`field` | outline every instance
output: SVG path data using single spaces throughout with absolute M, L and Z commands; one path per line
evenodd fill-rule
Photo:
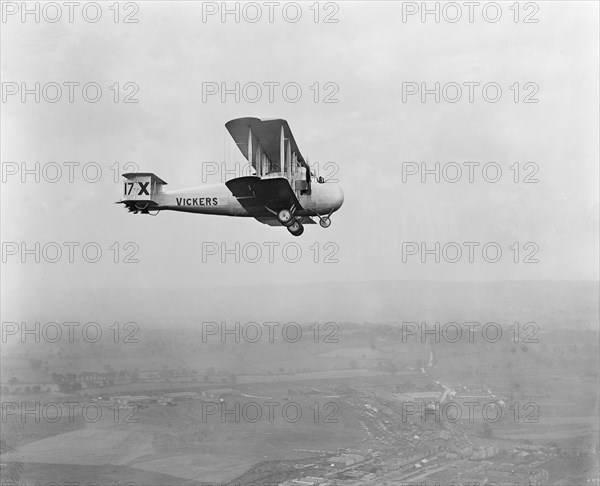
M 597 348 L 582 336 L 559 332 L 536 346 L 511 343 L 461 345 L 402 342 L 392 326 L 366 328 L 354 324 L 341 343 L 314 343 L 310 338 L 296 345 L 285 342 L 264 344 L 198 343 L 192 331 L 150 334 L 151 340 L 127 347 L 106 345 L 99 357 L 85 352 L 85 343 L 48 351 L 41 345 L 11 356 L 9 374 L 21 378 L 4 399 L 25 407 L 71 401 L 80 405 L 72 419 L 34 421 L 35 415 L 3 414 L 2 457 L 2 480 L 16 479 L 27 484 L 72 481 L 105 484 L 133 482 L 143 485 L 187 485 L 230 482 L 239 478 L 267 477 L 292 478 L 299 461 L 313 461 L 324 453 L 337 454 L 341 449 L 394 451 L 419 445 L 401 438 L 403 424 L 396 422 L 397 431 L 386 431 L 393 419 L 385 402 L 398 390 L 435 390 L 436 380 L 459 390 L 467 384 L 475 395 L 490 386 L 500 396 L 522 404 L 533 402 L 540 406 L 537 423 L 503 421 L 491 426 L 492 436 L 483 437 L 481 420 L 460 425 L 476 442 L 506 449 L 522 444 L 556 445 L 566 450 L 588 451 L 599 434 L 597 415 L 598 399 L 593 368 Z M 112 372 L 122 377 L 112 384 L 66 394 L 53 389 L 39 393 L 14 392 L 36 383 L 54 387 L 50 374 L 87 371 Z M 122 394 L 159 396 L 172 391 L 205 392 L 212 389 L 232 389 L 231 394 L 177 402 L 173 407 L 154 404 L 133 410 L 116 408 L 108 397 Z M 83 419 L 81 405 L 91 404 L 103 412 L 98 420 Z M 32 370 L 31 356 L 43 357 L 45 365 Z M 367 402 L 380 408 L 375 417 L 365 406 Z
M 288 400 L 277 397 L 242 397 L 227 399 L 224 403 L 193 400 L 180 403 L 172 407 L 154 406 L 138 410 L 132 422 L 123 417 L 116 421 L 112 410 L 103 404 L 103 418 L 95 423 L 87 423 L 74 430 L 33 441 L 21 446 L 9 460 L 23 462 L 30 465 L 23 471 L 22 479 L 46 481 L 46 477 L 34 476 L 40 472 L 35 465 L 40 463 L 52 465 L 51 470 L 72 465 L 83 474 L 97 466 L 108 464 L 115 466 L 114 474 L 132 474 L 132 469 L 139 469 L 151 474 L 163 474 L 183 480 L 214 482 L 230 481 L 260 461 L 284 459 L 294 456 L 294 449 L 333 449 L 360 441 L 363 437 L 351 410 L 327 408 L 327 404 L 335 402 L 335 398 L 313 397 L 309 395 Z M 232 412 L 238 406 L 240 412 L 223 416 L 219 413 L 214 413 L 215 407 L 221 405 Z M 273 387 L 258 387 L 256 392 L 281 392 Z M 269 418 L 269 405 L 273 412 Z

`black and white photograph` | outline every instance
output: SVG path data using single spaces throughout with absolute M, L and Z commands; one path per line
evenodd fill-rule
M 0 486 L 600 486 L 600 3 L 591 0 L 393 1 L 0 0 L 0 229 L 1 235 L 0 308 Z

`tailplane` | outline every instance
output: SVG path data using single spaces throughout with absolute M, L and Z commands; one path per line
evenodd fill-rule
M 124 179 L 122 197 L 117 203 L 124 204 L 130 212 L 146 214 L 150 214 L 150 211 L 160 210 L 156 196 L 163 191 L 163 186 L 168 184 L 153 173 L 127 173 L 122 175 Z

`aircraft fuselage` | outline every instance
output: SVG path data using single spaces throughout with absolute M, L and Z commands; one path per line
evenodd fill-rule
M 168 210 L 193 213 L 247 217 L 251 216 L 232 193 L 225 184 L 220 183 L 185 189 L 159 192 L 153 195 L 152 199 L 157 205 L 152 209 Z M 301 216 L 314 216 L 332 213 L 341 207 L 343 200 L 343 193 L 338 183 L 313 183 L 309 194 L 296 195 L 303 209 L 298 209 L 297 214 Z

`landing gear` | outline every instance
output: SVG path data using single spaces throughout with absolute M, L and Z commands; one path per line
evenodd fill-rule
M 298 236 L 302 235 L 304 231 L 304 227 L 302 223 L 303 216 L 295 216 L 294 213 L 296 208 L 293 205 L 292 209 L 281 209 L 276 215 L 278 220 L 283 226 L 287 227 L 288 231 L 294 236 Z M 274 210 L 270 212 L 275 213 Z
M 282 225 L 289 227 L 289 226 L 293 225 L 294 221 L 294 217 L 291 211 L 287 209 L 281 209 L 277 214 L 277 218 Z
M 322 216 L 318 214 L 317 215 L 319 218 L 319 223 L 322 228 L 327 228 L 331 225 L 331 221 L 330 217 L 333 212 L 333 210 L 331 210 L 326 216 Z
M 268 211 L 275 216 L 281 225 L 285 226 L 292 235 L 299 236 L 303 234 L 304 228 L 302 223 L 305 217 L 305 216 L 296 215 L 296 206 L 294 205 L 289 209 L 283 208 L 277 212 L 265 206 Z M 326 215 L 315 214 L 319 219 L 319 223 L 322 228 L 329 228 L 331 225 L 331 221 L 330 217 L 333 212 L 333 209 Z M 309 223 L 315 222 L 309 218 Z
M 303 234 L 304 230 L 304 226 L 299 221 L 295 221 L 290 225 L 287 227 L 288 231 L 294 236 L 299 236 Z
M 320 219 L 319 223 L 322 228 L 328 228 L 331 224 L 331 220 L 328 216 L 320 218 Z

